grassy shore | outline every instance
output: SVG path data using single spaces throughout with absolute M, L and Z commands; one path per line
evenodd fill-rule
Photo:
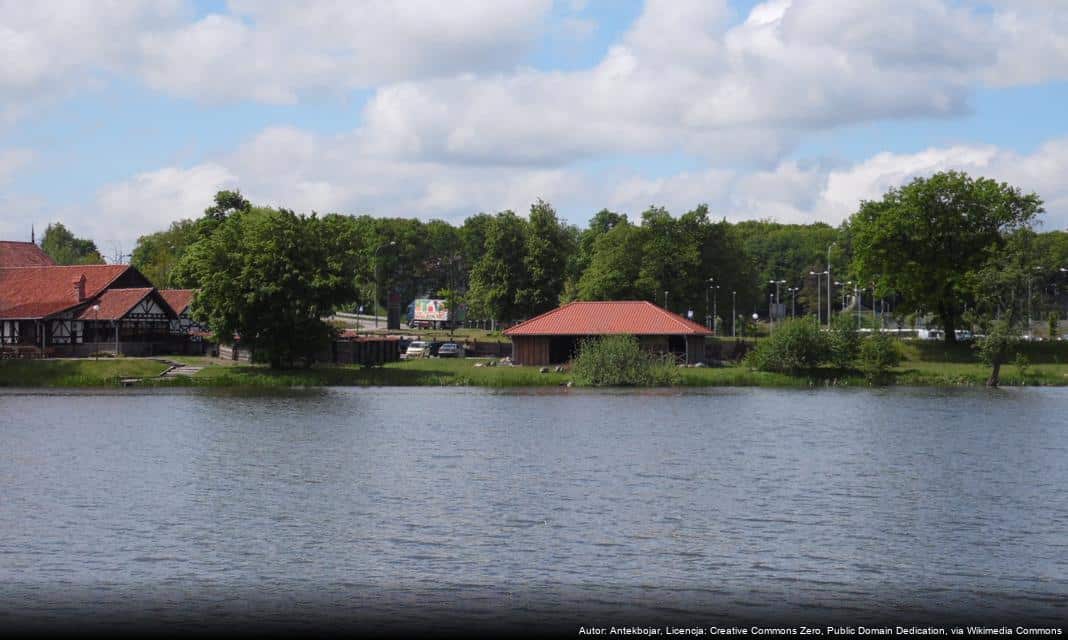
M 540 373 L 538 367 L 515 366 L 475 367 L 482 359 L 429 359 L 393 363 L 373 369 L 354 366 L 317 366 L 307 369 L 275 371 L 260 365 L 250 365 L 203 357 L 173 356 L 170 360 L 203 367 L 195 376 L 169 379 L 156 378 L 167 366 L 159 360 L 137 358 L 62 360 L 0 361 L 0 387 L 99 387 L 119 385 L 123 378 L 143 378 L 141 385 L 152 386 L 259 387 L 366 386 L 445 386 L 524 387 L 565 385 L 572 377 L 567 373 Z M 965 345 L 950 348 L 938 343 L 903 343 L 905 359 L 882 383 L 912 386 L 983 386 L 989 374 L 989 367 L 976 361 L 974 352 Z M 680 387 L 725 386 L 798 387 L 831 386 L 870 386 L 870 382 L 859 372 L 824 368 L 798 376 L 753 371 L 741 364 L 721 367 L 682 368 Z M 1003 386 L 1068 386 L 1068 344 L 1024 344 L 1024 352 L 1032 364 L 1023 368 L 1009 364 L 1002 368 L 1001 378 Z

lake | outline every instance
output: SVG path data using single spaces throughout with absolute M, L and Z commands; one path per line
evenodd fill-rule
M 260 394 L 186 390 L 0 391 L 0 624 L 45 628 L 129 624 L 200 626 L 269 624 L 298 631 L 316 624 L 350 625 L 362 630 L 512 628 L 544 624 L 701 623 L 720 621 L 837 620 L 939 621 L 951 616 L 1054 624 L 1068 615 L 1068 389 L 856 389 L 606 392 L 429 388 L 348 388 Z

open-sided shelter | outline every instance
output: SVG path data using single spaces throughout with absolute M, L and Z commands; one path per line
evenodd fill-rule
M 583 339 L 611 335 L 632 335 L 637 337 L 641 346 L 650 351 L 674 354 L 689 365 L 703 362 L 705 358 L 705 340 L 712 332 L 698 324 L 646 301 L 608 301 L 588 302 L 583 301 L 568 303 L 558 308 L 515 325 L 503 333 L 512 339 L 512 360 L 518 364 L 541 365 L 564 363 L 573 357 Z

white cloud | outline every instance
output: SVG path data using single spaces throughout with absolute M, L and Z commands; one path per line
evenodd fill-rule
M 207 163 L 187 169 L 169 168 L 138 174 L 127 181 L 106 186 L 99 192 L 94 209 L 69 221 L 85 228 L 102 249 L 114 245 L 122 245 L 129 251 L 139 235 L 165 229 L 175 220 L 198 217 L 211 203 L 216 191 L 237 186 L 236 176 L 225 167 L 214 163 Z
M 35 154 L 32 150 L 21 148 L 12 148 L 10 149 L 0 149 L 0 185 L 3 185 L 12 179 L 15 174 L 26 167 L 33 161 Z
M 511 67 L 534 42 L 551 5 L 550 0 L 475 0 L 459 3 L 419 0 L 400 3 L 387 0 L 290 2 L 231 0 L 229 15 L 212 14 L 174 31 L 144 35 L 141 73 L 150 86 L 158 90 L 199 99 L 218 100 L 250 99 L 270 103 L 295 103 L 302 94 L 338 92 L 395 81 Z

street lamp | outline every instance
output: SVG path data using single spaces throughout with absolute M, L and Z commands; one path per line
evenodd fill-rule
M 668 299 L 669 291 L 665 290 L 664 293 L 664 308 L 669 311 L 668 304 Z
M 392 240 L 380 246 L 374 251 L 374 262 L 375 292 L 374 299 L 372 302 L 375 321 L 375 328 L 378 329 L 378 310 L 379 282 L 377 264 L 378 252 L 385 247 L 391 247 L 396 245 L 396 241 Z
M 817 324 L 822 324 L 821 316 L 822 314 L 822 275 L 829 275 L 829 271 L 820 272 L 810 271 L 809 275 L 817 276 Z
M 830 329 L 831 319 L 831 302 L 832 298 L 831 281 L 831 249 L 838 243 L 835 241 L 828 246 L 827 253 L 827 268 L 826 272 L 827 278 L 827 325 Z
M 786 290 L 791 294 L 791 318 L 796 318 L 795 307 L 795 295 L 799 288 L 796 287 L 790 287 Z
M 709 290 L 713 288 L 714 277 L 710 277 L 707 281 L 709 283 L 709 287 L 705 291 L 705 296 L 706 324 L 706 328 L 711 329 L 713 328 L 712 325 L 714 314 L 711 317 L 709 314 Z
M 776 295 L 769 293 L 769 334 L 773 333 L 774 329 L 774 321 L 773 310 L 775 303 Z
M 93 328 L 94 338 L 94 357 L 97 361 L 99 359 L 98 330 L 98 326 L 100 305 L 97 303 L 91 307 L 94 313 L 94 324 Z
M 774 301 L 776 311 L 780 300 L 780 285 L 787 282 L 784 280 L 768 280 L 769 284 L 774 284 L 775 288 Z M 774 315 L 773 313 L 769 313 L 769 321 L 773 321 Z
M 846 286 L 853 284 L 853 281 L 849 281 L 843 282 L 835 281 L 833 285 L 842 287 L 841 291 L 842 295 L 841 311 L 844 312 L 846 305 Z
M 736 321 L 737 317 L 736 310 L 736 290 L 732 290 L 732 338 L 736 338 Z

